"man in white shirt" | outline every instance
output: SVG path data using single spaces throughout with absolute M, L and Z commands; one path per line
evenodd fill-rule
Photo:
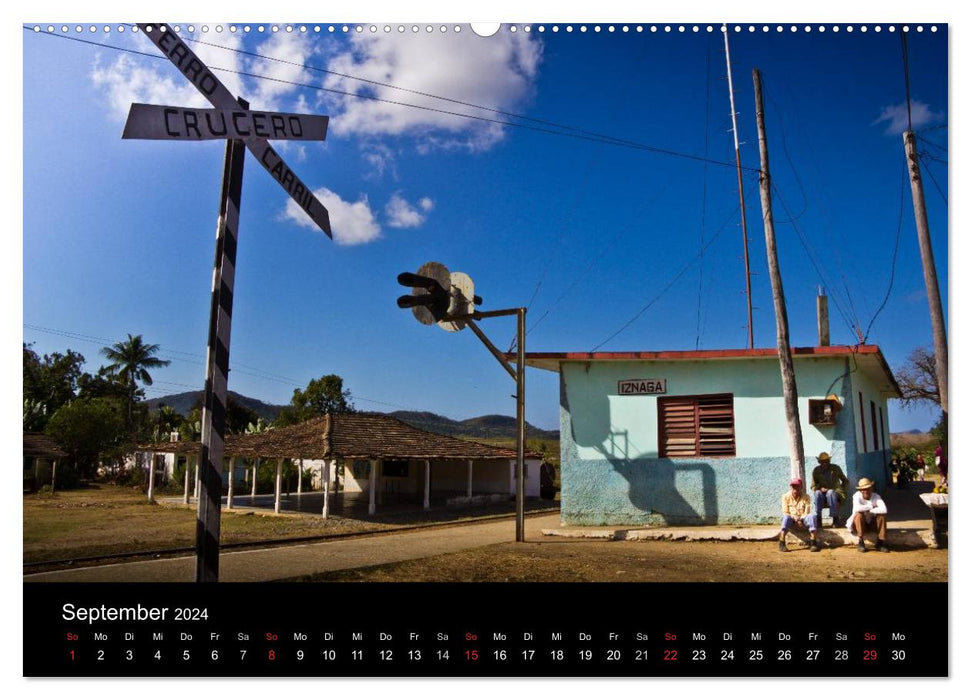
M 882 552 L 889 552 L 890 550 L 885 543 L 887 506 L 882 498 L 873 491 L 874 482 L 864 476 L 859 480 L 857 490 L 852 499 L 852 511 L 849 527 L 850 534 L 859 537 L 858 549 L 861 553 L 867 551 L 863 535 L 867 532 L 877 532 L 877 538 L 876 549 Z

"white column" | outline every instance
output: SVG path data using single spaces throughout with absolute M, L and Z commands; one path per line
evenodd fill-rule
M 186 455 L 186 463 L 184 477 L 184 487 L 183 504 L 189 504 L 189 493 L 190 475 L 191 459 L 191 455 Z
M 155 459 L 155 452 L 148 452 L 149 460 L 148 490 L 148 498 L 149 502 L 153 501 L 154 489 Z
M 298 460 L 298 487 L 297 492 L 298 496 L 302 494 L 302 479 L 303 463 L 303 459 Z
M 200 486 L 199 463 L 199 455 L 197 454 L 194 461 L 194 493 L 193 497 L 198 501 Z
M 329 499 L 330 487 L 329 483 L 330 479 L 330 462 L 326 460 L 322 468 L 323 486 L 324 493 L 322 515 L 323 519 L 327 519 L 329 514 Z
M 257 488 L 258 469 L 261 462 L 261 458 L 257 457 L 254 464 L 253 469 L 253 476 L 251 486 L 251 498 L 255 499 Z
M 229 462 L 228 486 L 227 497 L 227 510 L 233 510 L 234 483 L 234 479 L 235 465 L 237 460 L 237 456 L 231 456 Z
M 280 513 L 281 495 L 283 459 L 282 457 L 277 459 L 275 488 L 275 513 Z
M 467 473 L 468 471 L 467 492 L 467 497 L 471 499 L 472 495 L 473 466 L 473 460 L 469 459 L 468 462 L 468 466 Z
M 375 502 L 376 491 L 378 460 L 370 460 L 369 491 L 369 515 L 374 515 L 376 512 L 376 500 Z
M 423 507 L 426 511 L 430 509 L 430 460 L 425 460 L 425 469 L 424 492 Z

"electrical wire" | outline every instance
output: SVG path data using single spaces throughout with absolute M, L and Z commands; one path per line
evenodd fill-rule
M 906 161 L 903 161 L 901 167 L 900 205 L 899 210 L 897 227 L 891 263 L 891 270 L 888 288 L 883 300 L 871 319 L 868 325 L 861 344 L 866 344 L 871 329 L 876 319 L 884 308 L 890 297 L 894 282 L 897 257 L 902 226 L 906 188 Z
M 635 150 L 735 168 L 735 164 L 706 158 L 696 155 L 649 145 L 630 140 L 599 134 L 572 127 L 558 128 L 550 128 L 452 111 L 443 109 L 382 98 L 373 95 L 361 94 L 305 83 L 267 76 L 244 71 L 213 66 L 208 66 L 210 70 L 312 90 L 415 109 L 494 124 L 519 128 L 541 133 L 624 147 Z M 155 59 L 166 60 L 166 57 L 136 50 L 45 31 L 34 32 L 32 26 L 23 28 L 33 34 L 44 35 Z M 751 168 L 744 168 L 754 172 L 758 171 Z
M 798 223 L 792 216 L 788 206 L 780 190 L 773 183 L 772 189 L 790 219 L 789 223 L 795 232 L 806 253 L 809 260 L 827 293 L 833 301 L 840 315 L 853 335 L 859 336 L 859 324 L 852 323 L 849 316 L 845 311 L 840 303 L 839 298 L 831 293 L 831 287 L 826 278 L 809 242 L 799 228 Z
M 24 328 L 35 331 L 104 346 L 109 345 L 113 342 L 107 339 L 80 333 L 55 329 L 24 323 Z M 296 380 L 279 379 L 261 370 L 257 372 L 248 372 L 237 369 L 238 363 L 234 362 L 231 370 L 236 373 L 285 384 L 293 388 L 300 388 L 301 384 Z M 154 386 L 158 384 L 176 386 L 201 391 L 198 386 L 166 381 L 155 379 L 152 386 L 140 387 L 159 396 L 169 395 Z M 352 395 L 353 401 L 362 401 L 412 411 L 421 411 L 426 409 L 412 406 L 407 406 L 360 396 Z M 160 346 L 159 350 L 164 350 L 164 354 L 170 356 L 176 354 L 202 357 L 196 353 L 171 349 Z M 203 364 L 203 362 L 174 357 L 164 357 L 160 359 L 168 359 L 195 364 Z
M 923 172 L 927 173 L 944 202 L 946 207 L 948 205 L 948 199 L 934 176 L 930 167 L 925 167 Z M 918 160 L 924 160 L 925 154 L 918 153 Z
M 735 209 L 725 220 L 716 232 L 708 241 L 699 253 L 690 258 L 674 276 L 655 296 L 616 331 L 591 349 L 590 352 L 594 352 L 628 328 L 660 299 L 687 271 L 703 254 L 706 249 L 712 245 L 726 228 L 728 224 L 738 213 L 740 206 L 736 205 Z

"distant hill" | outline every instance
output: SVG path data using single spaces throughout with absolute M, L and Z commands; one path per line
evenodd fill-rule
M 458 421 L 431 412 L 397 411 L 388 414 L 413 427 L 445 435 L 479 438 L 516 438 L 516 421 L 513 416 L 489 415 Z M 194 405 L 202 399 L 203 391 L 195 391 L 165 396 L 146 401 L 147 406 L 152 410 L 156 410 L 160 404 L 167 405 L 183 416 L 187 416 Z M 274 421 L 284 406 L 270 404 L 230 391 L 229 395 L 236 401 L 255 412 L 266 421 Z M 551 440 L 559 440 L 559 431 L 542 430 L 531 425 L 527 421 L 526 428 L 526 439 Z
M 516 421 L 514 417 L 498 415 L 487 415 L 458 421 L 430 412 L 397 411 L 388 414 L 414 427 L 446 435 L 485 438 L 497 438 L 516 437 Z M 526 439 L 559 440 L 559 431 L 542 430 L 531 425 L 526 422 Z
M 919 450 L 932 449 L 938 444 L 933 434 L 916 430 L 912 430 L 907 432 L 895 433 L 891 433 L 891 447 L 899 447 L 914 448 Z
M 152 399 L 145 402 L 150 410 L 156 410 L 161 403 L 168 406 L 183 416 L 188 416 L 194 406 L 202 401 L 204 392 L 200 391 L 185 392 Z M 284 407 L 265 403 L 259 400 L 244 396 L 229 390 L 228 395 L 235 401 L 247 408 L 256 412 L 258 416 L 269 422 L 275 420 Z

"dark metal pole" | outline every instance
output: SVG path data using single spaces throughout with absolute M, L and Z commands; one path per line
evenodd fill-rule
M 517 313 L 517 366 L 516 371 L 517 393 L 517 456 L 516 479 L 516 542 L 525 542 L 524 522 L 525 506 L 525 475 L 524 462 L 525 440 L 525 354 L 524 349 L 526 308 L 518 308 Z
M 243 141 L 227 141 L 217 232 L 207 352 L 205 399 L 202 416 L 202 433 L 200 494 L 198 501 L 196 536 L 196 582 L 217 582 L 218 578 L 222 479 L 231 324 L 240 204 L 245 148 Z M 245 110 L 250 105 L 241 99 L 240 104 Z

